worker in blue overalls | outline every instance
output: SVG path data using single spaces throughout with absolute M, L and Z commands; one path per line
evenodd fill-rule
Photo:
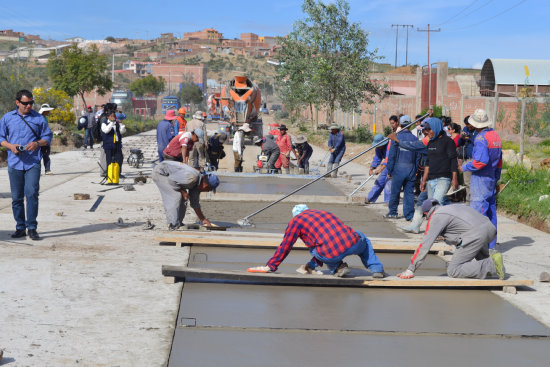
M 330 172 L 334 168 L 339 166 L 344 154 L 346 149 L 345 140 L 344 134 L 340 131 L 340 127 L 334 123 L 328 128 L 332 131 L 329 135 L 328 145 L 330 153 L 329 160 L 327 166 L 327 172 Z M 332 177 L 336 179 L 337 175 L 338 169 L 335 169 L 332 173 Z
M 379 145 L 384 139 L 384 135 L 378 134 L 374 136 L 372 147 L 376 146 L 375 153 L 369 172 L 369 176 L 380 174 L 374 183 L 373 187 L 365 198 L 364 203 L 366 204 L 375 203 L 382 191 L 384 191 L 384 200 L 387 204 L 390 198 L 391 188 L 391 179 L 388 179 L 386 166 L 387 162 L 387 155 L 389 151 L 388 146 L 388 140 L 385 144 Z
M 469 122 L 479 133 L 475 139 L 471 162 L 465 163 L 462 167 L 462 171 L 471 171 L 472 175 L 470 183 L 470 206 L 489 218 L 494 226 L 497 227 L 496 196 L 496 185 L 501 176 L 502 158 L 502 143 L 498 134 L 490 127 L 491 123 L 485 110 L 481 109 L 477 109 L 469 119 Z M 496 236 L 489 244 L 489 250 L 495 250 L 496 246 Z
M 388 155 L 387 170 L 392 179 L 391 194 L 389 204 L 389 212 L 383 217 L 388 218 L 397 218 L 400 192 L 403 188 L 403 214 L 406 220 L 412 220 L 415 211 L 414 204 L 414 188 L 417 168 L 420 155 L 413 151 L 400 148 L 399 143 L 394 143 L 391 147 Z M 409 115 L 404 115 L 399 120 L 400 126 L 396 129 L 396 133 L 400 141 L 411 141 L 418 142 L 418 139 L 407 129 L 402 128 L 411 123 Z

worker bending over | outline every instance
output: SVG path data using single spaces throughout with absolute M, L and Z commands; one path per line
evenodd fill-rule
M 187 200 L 190 200 L 190 205 L 194 210 L 202 224 L 206 226 L 212 226 L 211 222 L 205 217 L 201 210 L 200 203 L 200 192 L 214 191 L 219 184 L 219 178 L 214 174 L 202 174 L 197 170 L 185 164 L 175 161 L 165 160 L 154 167 L 152 174 L 152 178 L 161 193 L 169 230 L 174 230 L 183 225 L 183 220 L 186 214 Z
M 371 272 L 374 278 L 384 278 L 384 267 L 377 257 L 368 238 L 362 233 L 344 225 L 342 221 L 333 214 L 326 211 L 309 209 L 305 204 L 294 206 L 292 213 L 294 217 L 289 223 L 285 231 L 284 237 L 282 242 L 271 259 L 267 262 L 266 266 L 253 267 L 248 269 L 249 272 L 267 273 L 276 271 L 286 257 L 299 237 L 308 248 L 313 257 L 309 262 L 298 269 L 298 273 L 313 273 L 317 267 L 326 263 L 331 274 L 341 278 L 349 272 L 348 265 L 342 261 L 348 255 L 358 255 L 367 269 Z
M 454 278 L 472 278 L 485 279 L 488 273 L 498 275 L 499 279 L 504 279 L 505 273 L 501 254 L 496 252 L 489 256 L 488 244 L 496 237 L 496 229 L 489 219 L 470 207 L 462 204 L 440 206 L 438 201 L 434 199 L 426 199 L 422 205 L 422 210 L 428 218 L 427 229 L 424 236 L 424 240 L 416 250 L 406 271 L 396 275 L 401 278 L 406 279 L 414 277 L 414 272 L 421 265 L 438 236 L 443 236 L 446 243 L 457 247 L 447 267 L 447 275 Z

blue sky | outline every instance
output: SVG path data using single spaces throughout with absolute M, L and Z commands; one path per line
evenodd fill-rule
M 447 61 L 451 67 L 480 67 L 486 58 L 550 59 L 550 19 L 550 0 L 455 0 L 451 1 L 423 0 L 349 0 L 351 21 L 360 22 L 364 29 L 370 32 L 369 43 L 372 49 L 377 48 L 379 56 L 383 56 L 388 63 L 394 64 L 396 33 L 391 24 L 411 24 L 415 26 L 409 30 L 408 64 L 427 64 L 427 32 L 418 32 L 417 28 L 425 29 L 429 23 L 432 28 L 441 28 L 441 32 L 430 34 L 430 62 Z M 251 32 L 261 35 L 284 35 L 291 31 L 294 21 L 305 17 L 301 9 L 302 0 L 255 1 L 243 0 L 232 2 L 225 0 L 191 1 L 187 0 L 159 1 L 127 0 L 105 1 L 56 0 L 49 2 L 27 0 L 23 2 L 1 0 L 0 5 L 0 29 L 12 29 L 31 34 L 40 34 L 43 38 L 61 40 L 75 35 L 90 39 L 103 39 L 108 36 L 135 38 L 154 38 L 165 32 L 173 32 L 177 35 L 213 26 L 223 33 L 226 38 L 238 38 L 240 33 Z M 400 26 L 398 44 L 398 65 L 405 65 L 405 30 Z

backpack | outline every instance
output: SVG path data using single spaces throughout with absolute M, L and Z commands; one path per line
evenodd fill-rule
M 88 121 L 87 116 L 83 115 L 82 116 L 78 118 L 77 126 L 78 130 L 81 130 L 87 127 Z M 83 122 L 81 122 L 81 119 L 85 119 L 85 121 Z

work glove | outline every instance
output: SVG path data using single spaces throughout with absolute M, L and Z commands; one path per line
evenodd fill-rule
M 320 275 L 324 274 L 322 272 L 318 270 L 312 269 L 306 264 L 305 265 L 301 265 L 297 270 L 296 268 L 296 272 L 300 274 L 311 274 Z
M 270 273 L 273 271 L 267 266 L 259 266 L 255 267 L 252 267 L 247 269 L 248 272 L 255 273 Z
M 397 274 L 397 278 L 398 277 L 402 279 L 410 279 L 414 277 L 414 272 L 413 272 L 409 269 L 407 269 L 407 270 L 401 273 Z

